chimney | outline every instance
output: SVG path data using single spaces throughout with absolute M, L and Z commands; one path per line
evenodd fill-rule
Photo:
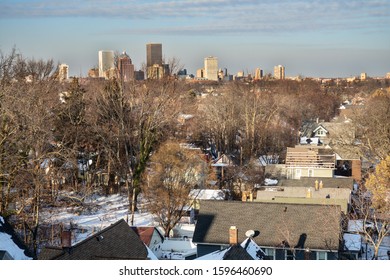
M 229 244 L 232 245 L 237 245 L 238 243 L 238 230 L 236 226 L 231 226 L 229 230 Z
M 319 184 L 319 188 L 322 189 L 323 188 L 323 184 L 322 179 Z
M 306 198 L 311 198 L 312 197 L 311 188 L 308 188 L 306 192 Z
M 70 248 L 71 246 L 71 231 L 62 231 L 61 236 L 61 246 L 64 248 Z

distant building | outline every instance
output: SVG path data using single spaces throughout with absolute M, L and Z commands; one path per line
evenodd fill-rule
M 145 66 L 150 67 L 156 65 L 154 64 L 161 65 L 162 65 L 162 44 L 158 43 L 149 43 L 146 45 L 147 65 Z
M 102 50 L 100 51 L 99 52 L 99 77 L 103 77 L 107 79 L 108 79 L 107 74 L 110 69 L 114 69 L 115 68 L 114 63 L 114 52 L 110 50 Z
M 93 68 L 89 70 L 88 73 L 88 77 L 91 78 L 98 78 L 99 76 L 99 69 L 97 68 Z
M 134 71 L 134 74 L 135 80 L 139 81 L 137 80 L 143 80 L 145 79 L 145 75 L 144 71 L 140 70 L 136 71 Z
M 285 67 L 281 65 L 279 65 L 274 67 L 274 78 L 277 79 L 285 79 Z
M 196 78 L 201 79 L 205 78 L 204 75 L 204 70 L 205 69 L 201 68 L 197 70 L 196 73 Z
M 69 76 L 69 66 L 66 64 L 61 64 L 60 63 L 59 68 L 58 78 L 60 82 L 68 80 Z
M 263 70 L 259 68 L 256 68 L 255 73 L 254 80 L 259 80 L 263 78 Z
M 389 72 L 387 73 L 386 74 L 386 79 L 390 79 L 390 72 Z
M 367 79 L 367 73 L 363 73 L 365 72 L 361 73 L 360 77 L 360 81 L 361 79 L 362 81 Z
M 163 64 L 162 53 L 162 44 L 158 43 L 150 43 L 146 45 L 147 74 L 146 72 L 147 78 L 148 79 L 160 79 L 167 75 L 169 75 L 169 65 L 167 64 Z
M 219 81 L 218 80 L 218 61 L 217 57 L 215 57 L 209 56 L 204 59 L 204 75 L 207 80 Z
M 147 78 L 150 79 L 161 79 L 164 77 L 169 75 L 169 66 L 168 64 L 164 64 L 158 65 L 160 64 L 154 64 L 153 66 L 149 66 L 147 69 Z
M 127 52 L 123 52 L 118 58 L 118 64 L 117 62 L 118 67 L 119 77 L 121 81 L 126 82 L 134 80 L 134 66 L 130 58 L 126 53 Z

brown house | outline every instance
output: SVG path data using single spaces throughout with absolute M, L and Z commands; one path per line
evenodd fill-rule
M 147 248 L 137 235 L 126 222 L 126 221 L 122 219 L 99 232 L 72 246 L 70 240 L 69 241 L 70 234 L 63 234 L 64 239 L 62 247 L 47 247 L 42 250 L 38 257 L 41 260 L 119 260 L 123 259 L 132 260 L 145 260 L 149 259 L 149 256 Z

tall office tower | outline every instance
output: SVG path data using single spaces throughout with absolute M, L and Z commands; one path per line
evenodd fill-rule
M 145 66 L 149 67 L 155 65 L 155 64 L 162 65 L 162 44 L 156 43 L 150 43 L 146 45 L 147 59 L 147 65 Z
M 125 51 L 118 57 L 117 65 L 118 67 L 119 77 L 121 81 L 126 82 L 133 80 L 134 80 L 134 66 L 130 58 Z
M 205 78 L 204 77 L 204 70 L 202 67 L 201 69 L 197 69 L 196 74 L 196 78 L 201 79 Z
M 279 65 L 274 67 L 274 77 L 277 79 L 285 79 L 285 67 L 281 65 Z
M 162 65 L 162 44 L 156 43 L 150 43 L 146 45 L 147 74 L 147 79 L 158 79 L 163 77 L 164 75 Z
M 99 77 L 103 77 L 107 79 L 109 74 L 108 75 L 109 70 L 110 70 L 115 68 L 114 63 L 114 52 L 110 50 L 102 50 L 100 51 L 99 52 Z
M 204 74 L 205 78 L 209 80 L 218 81 L 218 61 L 217 57 L 215 57 L 209 56 L 204 59 Z
M 367 77 L 367 73 L 363 73 L 365 72 L 361 73 L 360 78 L 360 80 L 366 80 L 368 76 Z
M 386 79 L 390 79 L 390 72 L 389 72 L 387 73 L 386 74 Z
M 69 76 L 69 66 L 65 64 L 60 64 L 59 67 L 58 72 L 59 70 L 58 74 L 58 78 L 60 82 L 68 80 Z
M 259 80 L 263 78 L 263 70 L 259 68 L 256 68 L 255 73 L 254 80 Z

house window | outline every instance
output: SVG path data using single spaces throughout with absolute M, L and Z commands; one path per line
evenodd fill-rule
M 268 260 L 275 260 L 275 249 L 269 248 L 264 248 L 264 252 L 267 257 L 265 258 Z
M 295 260 L 295 255 L 293 251 L 294 250 L 285 250 L 285 260 Z
M 301 177 L 301 169 L 296 169 L 295 172 L 295 179 L 300 179 Z
M 318 251 L 320 252 L 317 252 L 317 260 L 327 260 L 327 252 L 322 251 Z
M 314 170 L 312 169 L 308 169 L 308 177 L 314 177 Z
M 325 135 L 325 131 L 320 129 L 320 131 L 319 129 L 316 133 L 317 136 L 324 136 Z

